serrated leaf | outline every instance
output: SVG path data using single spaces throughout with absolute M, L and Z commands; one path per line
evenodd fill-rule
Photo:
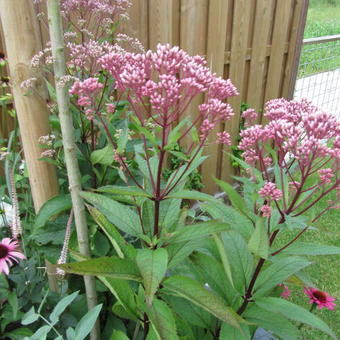
M 135 263 L 130 260 L 126 259 L 122 259 L 117 257 L 101 257 L 103 258 L 98 258 L 84 261 L 64 264 L 57 266 L 69 273 L 81 275 L 86 275 L 105 276 L 112 277 L 118 279 L 132 280 L 136 281 L 140 281 L 141 279 L 138 269 Z
M 239 293 L 243 294 L 250 281 L 254 268 L 254 260 L 251 254 L 248 249 L 247 244 L 242 236 L 238 232 L 234 231 L 230 231 L 221 233 L 221 237 L 223 242 L 225 251 L 229 259 L 231 270 L 233 277 L 233 281 L 236 289 Z
M 235 311 L 231 309 L 221 297 L 205 288 L 200 284 L 192 279 L 184 276 L 175 275 L 163 281 L 163 286 L 167 289 L 163 292 L 182 297 L 188 300 L 206 310 L 219 319 L 227 323 L 236 328 L 240 328 L 240 324 L 244 321 Z
M 143 279 L 143 283 L 145 290 L 146 301 L 150 306 L 152 303 L 153 297 L 157 290 L 159 285 L 165 274 L 167 269 L 168 259 L 168 255 L 166 249 L 162 248 L 159 248 L 155 250 L 147 249 L 140 249 L 137 254 L 136 261 L 137 265 L 139 269 Z
M 60 195 L 52 198 L 45 202 L 43 206 L 41 207 L 37 216 L 36 217 L 34 224 L 34 231 L 36 231 L 40 228 L 41 228 L 53 217 L 67 210 L 70 210 L 72 206 L 71 196 L 69 194 L 67 195 Z
M 307 310 L 282 298 L 268 297 L 263 298 L 259 298 L 255 300 L 255 304 L 259 307 L 269 312 L 273 313 L 277 313 L 282 315 L 287 318 L 295 321 L 304 323 L 310 326 L 318 329 L 329 335 L 334 339 L 338 339 L 334 333 L 328 326 L 325 322 L 320 319 L 315 315 Z
M 228 339 L 233 340 L 251 340 L 252 338 L 249 329 L 247 325 L 242 324 L 240 329 L 235 328 L 226 323 L 223 323 L 221 329 L 219 337 L 220 340 L 224 340 Z
M 106 165 L 108 166 L 112 164 L 114 160 L 114 152 L 112 147 L 111 144 L 107 144 L 104 148 L 97 150 L 93 151 L 90 156 L 90 160 L 93 165 L 98 164 Z
M 269 242 L 267 232 L 265 227 L 265 223 L 264 219 L 259 219 L 257 220 L 255 229 L 248 243 L 248 247 L 249 251 L 250 251 L 257 256 L 261 257 L 259 258 L 267 259 L 269 254 Z
M 211 235 L 211 234 L 221 232 L 229 229 L 230 228 L 229 224 L 223 223 L 216 221 L 209 221 L 207 222 L 200 223 L 193 225 L 191 225 L 179 230 L 174 232 L 169 239 L 167 243 L 174 243 L 190 241 L 196 240 Z
M 201 209 L 205 212 L 209 213 L 213 219 L 219 220 L 225 223 L 229 223 L 232 229 L 237 230 L 245 239 L 249 239 L 252 234 L 254 230 L 252 222 L 238 211 L 232 207 L 225 204 L 221 202 L 217 203 L 206 202 L 201 204 L 200 205 Z
M 150 320 L 152 326 L 159 340 L 175 340 L 179 339 L 177 333 L 175 320 L 173 314 L 171 310 L 166 303 L 160 300 L 155 299 L 151 307 L 147 309 L 147 314 Z
M 286 255 L 306 255 L 310 256 L 325 255 L 339 255 L 340 253 L 340 247 L 328 245 L 313 244 L 309 243 L 301 242 L 296 242 L 285 249 L 279 254 Z
M 125 240 L 117 230 L 114 225 L 110 223 L 102 213 L 97 209 L 91 206 L 87 205 L 88 210 L 95 221 L 99 225 L 106 235 L 110 241 L 114 248 L 118 256 L 121 258 L 127 257 L 127 258 L 131 259 L 135 258 L 136 250 L 129 244 Z
M 192 190 L 180 190 L 175 192 L 174 192 L 166 196 L 165 199 L 173 198 L 184 199 L 197 200 L 204 201 L 217 202 L 221 202 L 214 197 L 208 194 L 203 193 L 198 191 Z
M 120 230 L 129 234 L 133 236 L 137 236 L 142 234 L 142 229 L 140 221 L 138 215 L 132 209 L 125 205 L 119 203 L 103 195 L 96 194 L 88 192 L 81 192 L 80 195 L 88 202 L 96 207 L 100 211 L 104 214 L 104 216 Z
M 137 187 L 121 186 L 108 185 L 108 186 L 101 187 L 95 190 L 99 192 L 100 192 L 116 194 L 121 195 L 127 195 L 137 197 L 151 197 L 151 194 L 150 194 L 143 190 Z
M 76 291 L 70 295 L 66 296 L 57 303 L 57 304 L 50 315 L 49 319 L 50 319 L 52 325 L 54 325 L 59 321 L 59 317 L 78 295 L 79 291 Z
M 269 312 L 255 305 L 250 305 L 243 314 L 243 316 L 246 320 L 259 326 L 274 333 L 274 335 L 278 336 L 284 340 L 297 340 L 299 337 L 299 333 L 298 329 L 285 318 L 281 315 L 276 313 Z
M 81 319 L 77 325 L 75 329 L 75 340 L 81 340 L 85 339 L 92 329 L 98 317 L 102 307 L 102 304 L 100 304 L 88 311 Z
M 276 262 L 272 264 L 260 274 L 254 286 L 254 296 L 260 296 L 266 293 L 272 289 L 278 284 L 284 281 L 292 275 L 302 269 L 311 264 L 312 263 L 302 258 L 290 256 L 280 259 Z

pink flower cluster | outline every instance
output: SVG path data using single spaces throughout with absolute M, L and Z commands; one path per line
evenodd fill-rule
M 65 15 L 69 15 L 75 12 L 78 13 L 93 13 L 101 15 L 105 17 L 117 17 L 122 14 L 125 13 L 127 9 L 131 6 L 131 2 L 128 0 L 62 0 L 61 5 L 63 11 Z
M 217 143 L 227 145 L 231 145 L 231 138 L 229 134 L 225 131 L 217 133 Z
M 73 85 L 70 91 L 70 94 L 78 95 L 78 105 L 86 108 L 85 113 L 88 119 L 91 120 L 93 119 L 95 103 L 96 94 L 103 88 L 103 84 L 100 83 L 97 78 L 89 78 L 83 81 L 76 81 Z
M 258 192 L 260 196 L 268 200 L 273 200 L 278 201 L 282 196 L 282 194 L 281 190 L 277 189 L 275 183 L 269 182 L 267 182 Z
M 288 173 L 291 162 L 296 162 L 301 176 L 304 178 L 318 171 L 320 178 L 319 185 L 327 184 L 331 183 L 331 178 L 336 178 L 335 186 L 340 183 L 338 177 L 340 158 L 340 122 L 333 116 L 321 111 L 306 100 L 296 101 L 291 101 L 284 99 L 276 99 L 269 101 L 266 105 L 264 115 L 269 121 L 268 124 L 250 126 L 241 132 L 242 139 L 239 146 L 247 163 L 254 166 L 258 162 L 263 172 L 272 162 L 268 159 L 269 153 L 266 145 L 274 146 L 279 165 L 283 169 Z M 255 114 L 251 111 L 247 110 L 245 117 L 255 118 Z M 301 184 L 295 184 L 295 189 L 299 188 Z M 327 169 L 323 169 L 326 165 Z
M 152 118 L 153 122 L 162 127 L 167 128 L 179 120 L 190 103 L 195 96 L 202 93 L 207 93 L 207 101 L 199 107 L 201 125 L 200 129 L 202 137 L 206 138 L 207 134 L 221 121 L 230 118 L 233 113 L 231 107 L 222 101 L 232 96 L 237 95 L 237 91 L 230 81 L 218 77 L 209 70 L 205 60 L 199 56 L 191 56 L 177 47 L 170 47 L 170 45 L 158 45 L 156 51 L 148 51 L 144 53 L 127 53 L 123 55 L 119 53 L 110 53 L 104 56 L 100 60 L 103 68 L 111 73 L 116 81 L 116 87 L 119 91 L 127 92 L 128 98 L 142 125 L 145 119 Z M 151 113 L 147 108 L 149 103 L 152 109 Z
M 330 168 L 324 168 L 326 169 L 321 169 L 318 171 L 320 178 L 320 182 L 324 184 L 332 183 L 331 182 L 331 180 L 334 175 L 333 170 Z
M 248 126 L 249 126 L 255 123 L 257 119 L 258 116 L 255 110 L 250 108 L 249 108 L 242 113 L 241 117 L 245 119 L 245 125 Z

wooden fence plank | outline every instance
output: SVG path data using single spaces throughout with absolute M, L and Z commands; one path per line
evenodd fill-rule
M 246 59 L 248 50 L 247 49 L 249 27 L 250 15 L 250 7 L 247 0 L 239 0 L 235 2 L 233 17 L 232 35 L 230 59 L 229 77 L 240 93 L 243 93 L 244 77 Z M 230 121 L 226 122 L 225 129 L 232 137 L 232 143 L 235 144 L 239 128 L 241 99 L 242 99 L 240 95 L 230 99 L 229 102 L 233 107 L 235 114 Z M 225 148 L 224 146 L 222 156 L 222 165 L 221 178 L 224 180 L 230 179 L 230 174 L 233 174 L 233 169 L 231 166 L 230 157 L 224 152 L 230 152 L 230 148 Z
M 217 73 L 218 75 L 223 76 L 224 70 L 224 63 L 225 41 L 222 37 L 225 37 L 227 32 L 227 20 L 228 16 L 227 9 L 228 11 L 229 0 L 210 0 L 209 5 L 208 30 L 207 35 L 207 60 L 213 72 Z M 207 161 L 202 166 L 201 172 L 204 179 L 205 187 L 205 191 L 211 193 L 216 192 L 217 188 L 212 176 L 217 176 L 219 171 L 218 164 L 221 158 L 221 154 L 219 146 L 213 143 L 212 143 L 206 147 L 205 152 L 209 157 Z M 216 127 L 212 133 L 212 137 L 223 128 L 221 127 Z M 213 141 L 214 137 L 211 138 Z
M 158 43 L 168 43 L 172 44 L 173 22 L 173 0 L 149 0 L 149 48 L 154 50 Z
M 265 63 L 266 57 L 265 52 L 268 41 L 269 35 L 271 9 L 273 4 L 273 0 L 257 0 L 255 16 L 255 23 L 253 40 L 252 44 L 253 48 L 253 53 L 250 66 L 249 83 L 247 91 L 247 103 L 253 108 L 257 110 L 261 109 L 263 104 L 262 100 L 263 92 L 263 87 L 264 81 L 263 81 L 265 70 Z
M 294 14 L 291 27 L 291 31 L 289 45 L 290 46 L 288 54 L 284 76 L 282 95 L 283 97 L 292 98 L 293 96 L 298 67 L 302 44 L 303 36 L 304 29 L 306 21 L 308 5 L 309 5 L 309 0 L 296 0 L 294 9 L 293 14 Z
M 285 49 L 285 45 L 283 42 L 287 41 L 288 30 L 288 26 L 292 4 L 292 0 L 286 0 L 284 1 L 278 1 L 277 4 L 275 16 L 275 20 L 272 39 L 270 58 L 269 61 L 268 76 L 266 84 L 265 97 L 265 102 L 271 99 L 276 98 L 280 95 L 280 78 L 276 72 L 282 68 L 284 57 Z

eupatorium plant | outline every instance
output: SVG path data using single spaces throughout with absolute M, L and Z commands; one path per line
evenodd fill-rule
M 233 112 L 226 100 L 238 92 L 229 80 L 224 80 L 211 72 L 202 57 L 189 55 L 178 47 L 158 45 L 155 51 L 128 52 L 106 42 L 96 40 L 97 35 L 79 25 L 89 25 L 82 21 L 77 23 L 81 42 L 69 44 L 70 91 L 72 102 L 80 119 L 95 132 L 90 134 L 92 146 L 101 137 L 102 149 L 93 148 L 90 157 L 96 162 L 103 162 L 110 168 L 115 167 L 120 177 L 120 185 L 93 185 L 94 190 L 80 193 L 88 203 L 89 221 L 104 232 L 112 245 L 107 257 L 87 259 L 72 250 L 72 257 L 80 262 L 59 265 L 61 269 L 70 273 L 97 276 L 115 296 L 112 312 L 124 323 L 126 336 L 135 339 L 252 339 L 257 328 L 262 327 L 283 339 L 293 340 L 298 338 L 298 328 L 290 320 L 317 328 L 336 338 L 334 334 L 324 322 L 306 310 L 290 302 L 288 290 L 289 280 L 310 287 L 311 283 L 304 280 L 300 272 L 312 262 L 302 256 L 340 253 L 338 248 L 300 243 L 299 237 L 315 224 L 323 213 L 337 205 L 336 201 L 331 201 L 325 210 L 313 217 L 311 208 L 339 186 L 339 125 L 334 118 L 319 111 L 305 101 L 298 102 L 281 99 L 269 102 L 264 112 L 269 124 L 251 125 L 256 119 L 256 111 L 249 109 L 244 112 L 247 129 L 242 132 L 240 145 L 245 161 L 238 161 L 250 175 L 236 178 L 241 184 L 241 192 L 236 191 L 230 184 L 217 180 L 227 197 L 230 204 L 200 192 L 184 189 L 189 176 L 204 160 L 204 146 L 208 143 L 230 143 L 230 137 L 226 131 L 210 136 L 216 126 L 230 118 Z M 81 20 L 107 14 L 115 1 L 81 1 L 63 1 L 64 15 L 83 3 L 87 11 L 80 10 Z M 193 120 L 189 121 L 186 114 L 194 98 L 203 94 L 205 101 L 195 109 Z M 170 176 L 165 176 L 167 161 L 172 154 L 182 161 Z M 277 244 L 280 234 L 288 230 L 296 233 L 288 243 Z M 198 210 L 184 208 L 183 199 L 202 201 Z M 67 85 L 66 79 L 61 79 L 62 87 Z

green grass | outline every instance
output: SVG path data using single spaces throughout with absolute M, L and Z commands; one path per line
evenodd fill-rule
M 340 34 L 340 0 L 311 0 L 308 12 L 306 25 L 304 34 L 304 38 L 310 38 L 331 35 Z M 340 67 L 340 41 L 325 44 L 315 45 L 311 45 L 303 47 L 300 61 L 300 65 L 305 63 L 308 65 L 299 68 L 299 77 L 307 76 L 311 74 L 335 69 Z M 314 49 L 317 47 L 325 47 L 321 49 Z M 327 58 L 327 60 L 321 60 Z
M 305 272 L 311 277 L 313 282 L 318 289 L 325 291 L 336 298 L 336 302 L 337 306 L 334 312 L 326 309 L 318 310 L 314 313 L 326 322 L 337 335 L 340 339 L 340 309 L 339 307 L 340 299 L 339 278 L 340 256 L 312 256 L 308 258 L 314 263 Z M 339 228 L 340 222 L 340 210 L 329 210 L 320 220 L 318 231 L 308 231 L 301 237 L 301 241 L 311 243 L 340 246 L 340 232 Z M 330 340 L 330 337 L 314 329 L 304 326 L 301 330 L 301 339 L 306 340 Z M 309 309 L 308 299 L 303 292 L 301 287 L 291 285 L 288 287 L 292 290 L 291 301 Z M 279 244 L 284 244 L 295 236 L 297 231 L 287 231 L 278 238 Z M 321 212 L 326 206 L 327 202 L 321 202 L 315 208 L 315 213 Z M 332 198 L 335 199 L 335 192 Z

